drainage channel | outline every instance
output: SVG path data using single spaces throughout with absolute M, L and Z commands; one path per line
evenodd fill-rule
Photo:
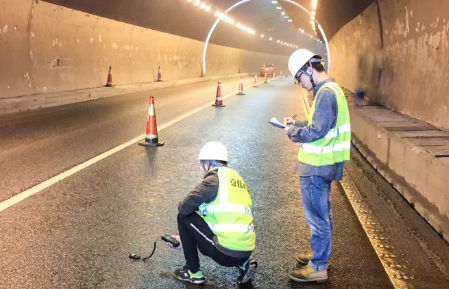
M 370 165 L 356 149 L 352 147 L 351 154 L 351 162 L 345 163 L 344 177 L 340 184 L 347 196 L 378 257 L 383 265 L 392 283 L 395 288 L 449 288 L 449 246 L 433 229 L 385 179 Z

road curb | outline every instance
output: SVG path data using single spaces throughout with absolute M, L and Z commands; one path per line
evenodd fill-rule
M 213 76 L 198 78 L 185 79 L 163 82 L 158 82 L 141 84 L 123 85 L 112 87 L 101 87 L 86 89 L 49 93 L 30 95 L 11 98 L 0 99 L 0 115 L 58 106 L 110 97 L 139 92 L 149 91 L 180 86 L 190 84 L 206 82 L 214 80 L 231 78 L 251 75 L 248 73 L 241 73 L 243 74 L 238 74 L 219 76 Z

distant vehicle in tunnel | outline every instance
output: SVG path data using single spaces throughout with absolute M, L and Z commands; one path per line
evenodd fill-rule
M 276 67 L 272 64 L 264 64 L 261 68 L 260 72 L 260 76 L 263 77 L 265 74 L 266 72 L 267 76 L 269 75 L 274 75 Z

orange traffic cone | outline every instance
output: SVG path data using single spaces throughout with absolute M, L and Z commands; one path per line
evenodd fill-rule
M 268 83 L 267 78 L 267 74 L 265 73 L 264 79 L 264 83 L 267 84 Z
M 274 72 L 272 75 L 273 80 L 274 79 L 276 78 L 276 74 Z
M 223 105 L 222 97 L 221 86 L 221 80 L 218 80 L 218 84 L 217 89 L 215 105 L 214 103 L 213 106 L 218 107 L 225 107 L 225 105 Z
M 280 74 L 280 78 L 282 78 L 283 74 L 281 70 Z
M 243 81 L 242 77 L 241 77 L 239 85 L 238 93 L 235 95 L 245 95 L 243 89 Z
M 160 82 L 162 81 L 161 70 L 160 66 L 159 65 L 158 72 L 158 77 L 157 81 Z
M 253 87 L 258 88 L 259 87 L 257 81 L 257 74 L 256 72 L 255 77 Z
M 107 80 L 107 85 L 106 83 L 105 87 L 113 87 L 112 82 L 112 67 L 110 66 Z
M 149 113 L 148 120 L 146 128 L 146 136 L 145 140 L 139 143 L 139 145 L 146 146 L 155 147 L 164 145 L 164 143 L 158 141 L 158 137 L 156 121 L 156 114 L 154 104 L 154 97 L 150 97 L 149 106 Z

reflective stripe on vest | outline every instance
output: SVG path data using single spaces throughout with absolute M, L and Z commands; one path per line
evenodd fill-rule
M 216 213 L 229 212 L 236 212 L 245 214 L 253 218 L 251 210 L 249 208 L 242 205 L 234 204 L 222 204 L 220 205 L 211 205 L 203 208 L 201 212 L 202 215 L 204 215 Z
M 325 137 L 325 138 L 329 139 L 336 138 L 337 136 L 346 132 L 351 132 L 351 125 L 349 124 L 345 124 L 338 128 L 332 129 L 331 129 Z
M 328 146 L 324 147 L 316 146 L 309 144 L 304 144 L 300 147 L 306 152 L 311 153 L 316 155 L 329 154 L 333 152 L 341 152 L 345 149 L 350 149 L 351 147 L 351 142 L 349 141 L 350 142 L 345 142 L 342 144 L 335 144 L 332 146 Z
M 219 185 L 217 197 L 213 202 L 200 204 L 199 210 L 203 216 L 203 218 L 217 238 L 220 245 L 231 250 L 246 251 L 252 251 L 255 247 L 255 237 L 252 212 L 252 204 L 251 197 L 245 183 L 239 174 L 235 171 L 226 167 L 219 167 L 218 171 Z
M 208 224 L 211 230 L 217 232 L 230 232 L 249 233 L 253 233 L 254 231 L 254 226 L 252 225 L 231 224 Z
M 316 99 L 323 88 L 327 88 L 331 89 L 335 95 L 338 109 L 337 114 L 337 120 L 334 128 L 329 131 L 326 136 L 318 140 L 308 143 L 302 143 L 298 155 L 298 161 L 307 164 L 317 166 L 331 165 L 340 162 L 349 161 L 350 157 L 351 139 L 351 127 L 348 107 L 344 93 L 338 84 L 331 82 L 327 82 L 319 89 L 313 102 L 309 119 L 308 125 L 312 125 L 313 116 L 315 112 Z

